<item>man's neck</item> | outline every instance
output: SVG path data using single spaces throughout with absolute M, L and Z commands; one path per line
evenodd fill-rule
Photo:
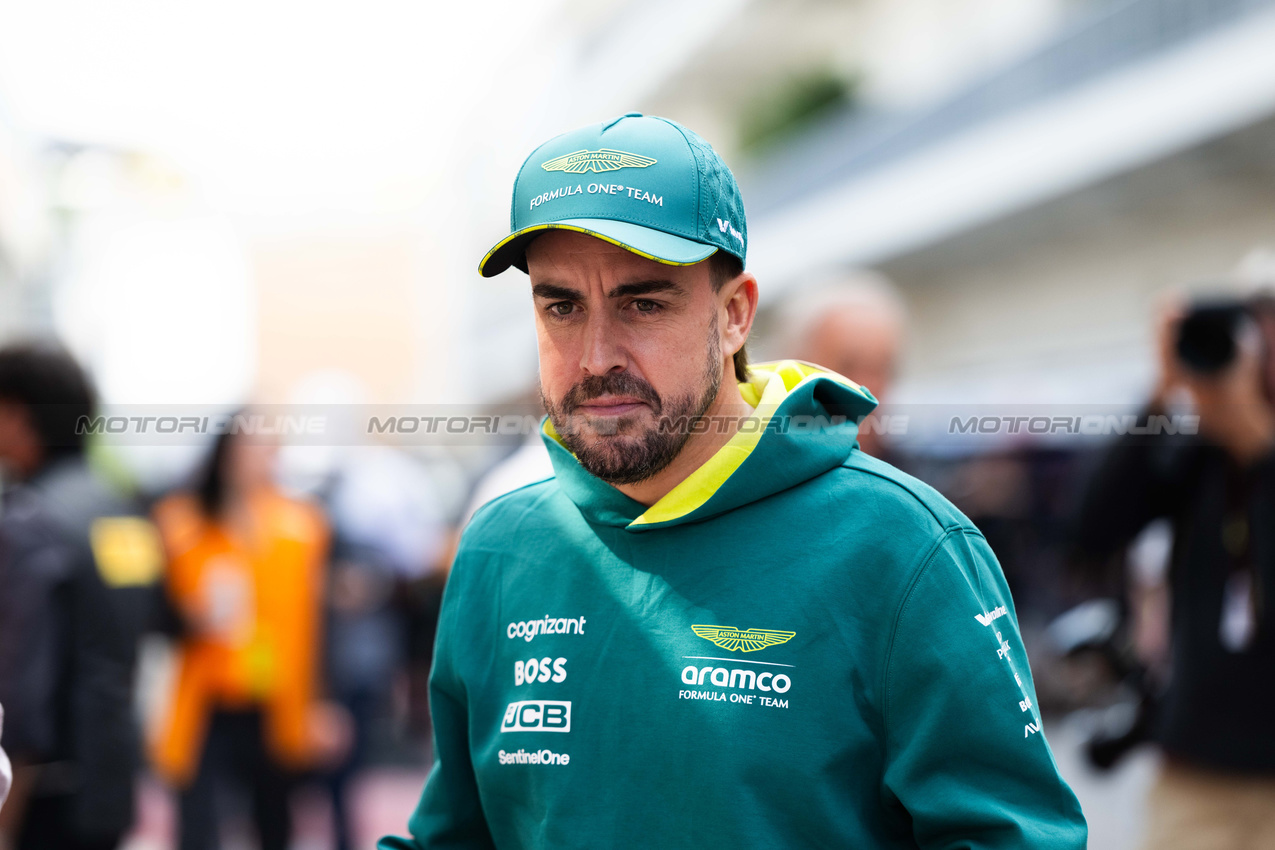
M 728 443 L 738 430 L 739 423 L 753 413 L 753 409 L 741 396 L 738 384 L 731 380 L 724 381 L 717 396 L 704 415 L 710 424 L 703 433 L 692 433 L 680 452 L 669 466 L 649 479 L 631 485 L 616 485 L 617 489 L 634 500 L 649 507 L 660 499 L 689 476 Z

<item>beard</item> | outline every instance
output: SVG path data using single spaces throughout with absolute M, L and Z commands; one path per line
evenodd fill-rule
M 574 386 L 556 403 L 549 400 L 541 389 L 541 399 L 561 440 L 589 473 L 613 485 L 635 484 L 647 480 L 668 467 L 681 451 L 691 435 L 693 426 L 707 411 L 719 393 L 723 372 L 717 321 L 714 315 L 709 331 L 708 354 L 700 388 L 666 400 L 647 382 L 627 372 L 588 376 Z M 595 417 L 575 412 L 582 403 L 605 395 L 630 396 L 646 403 L 654 414 L 654 422 L 647 427 L 642 424 L 642 412 L 616 417 Z

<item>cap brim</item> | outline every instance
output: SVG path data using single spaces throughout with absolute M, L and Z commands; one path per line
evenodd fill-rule
M 582 218 L 532 225 L 512 233 L 494 246 L 480 262 L 479 270 L 482 277 L 491 277 L 504 271 L 512 266 L 526 272 L 525 250 L 531 241 L 547 230 L 567 230 L 586 234 L 618 246 L 646 258 L 663 264 L 680 266 L 698 263 L 713 255 L 718 249 L 714 246 L 690 240 L 661 231 L 622 221 Z

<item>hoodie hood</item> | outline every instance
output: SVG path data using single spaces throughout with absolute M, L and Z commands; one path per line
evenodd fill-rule
M 788 360 L 750 366 L 750 381 L 739 384 L 744 400 L 755 409 L 727 444 L 656 503 L 648 508 L 586 471 L 562 443 L 548 417 L 541 426 L 560 487 L 591 523 L 618 526 L 637 532 L 705 520 L 792 487 L 841 465 L 857 447 L 858 422 L 877 406 L 877 401 L 867 389 L 840 375 L 812 364 Z

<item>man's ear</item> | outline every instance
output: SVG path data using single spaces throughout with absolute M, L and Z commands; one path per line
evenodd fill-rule
M 745 271 L 723 285 L 719 293 L 722 315 L 721 329 L 724 353 L 732 356 L 744 346 L 755 318 L 759 297 L 757 280 L 752 273 Z

